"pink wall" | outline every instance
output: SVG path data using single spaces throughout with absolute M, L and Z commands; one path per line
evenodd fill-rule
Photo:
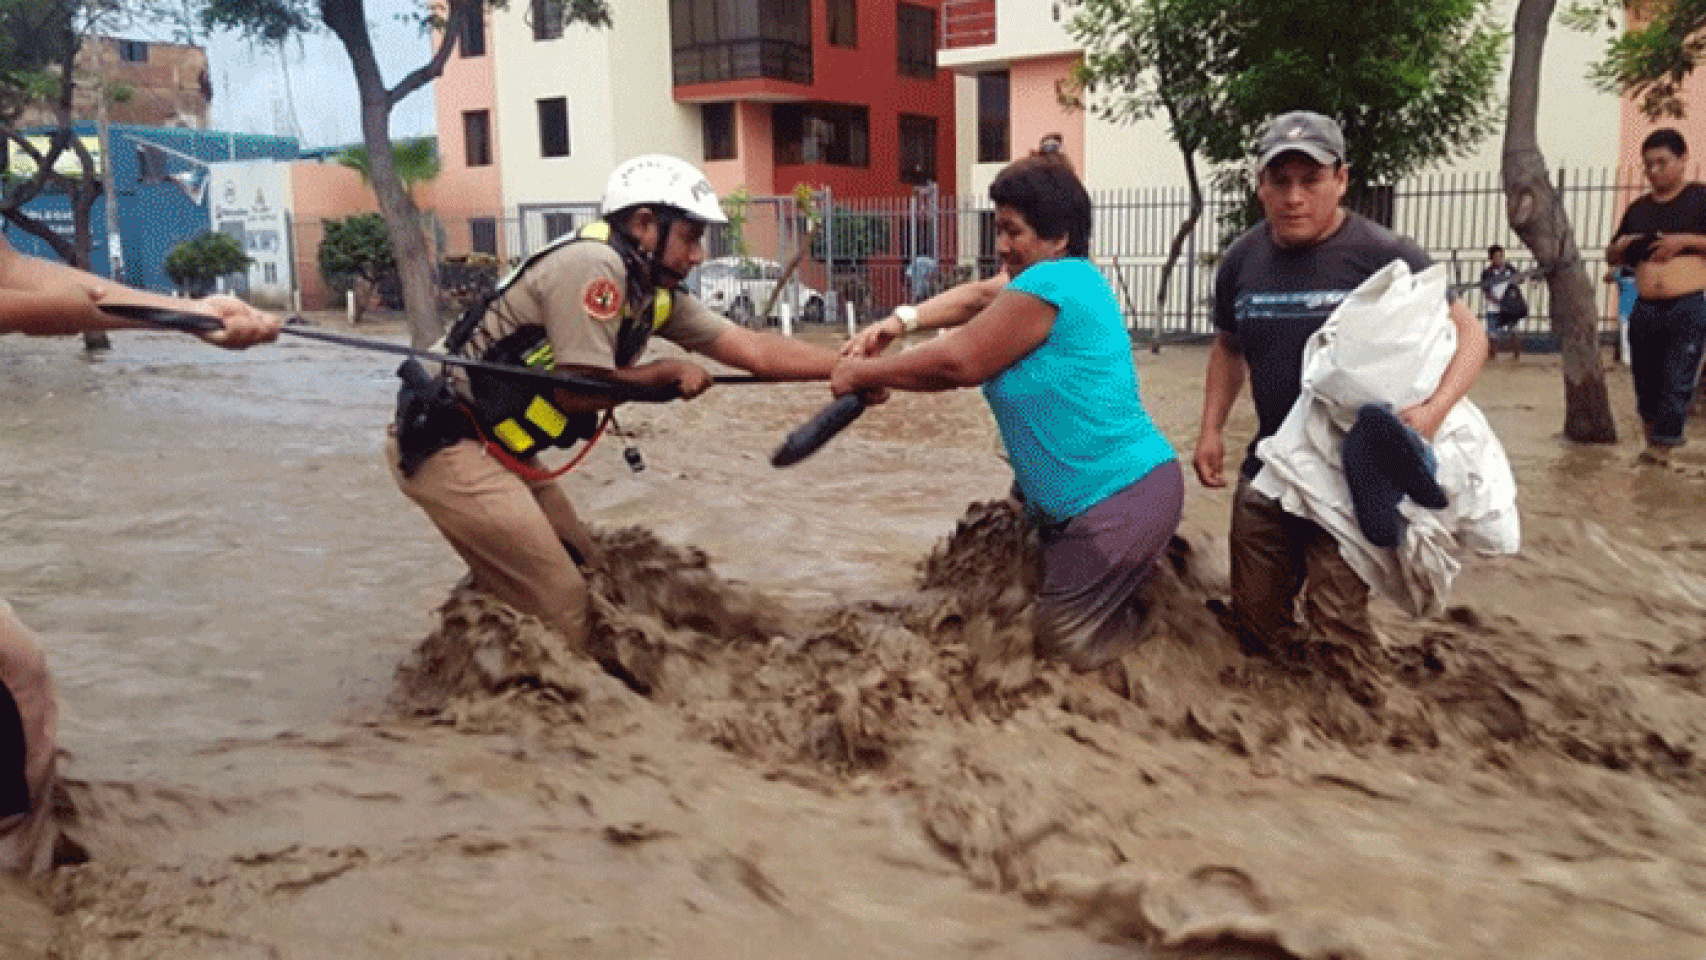
M 1059 103 L 1058 84 L 1069 79 L 1080 59 L 1076 53 L 1014 63 L 1010 68 L 1010 118 L 1011 156 L 1016 159 L 1027 155 L 1036 148 L 1043 135 L 1056 132 L 1063 136 L 1063 151 L 1081 174 L 1086 170 L 1084 111 L 1068 109 Z
M 1670 127 L 1681 133 L 1688 145 L 1691 176 L 1698 178 L 1706 160 L 1706 75 L 1696 72 L 1684 82 L 1684 101 L 1691 107 L 1683 118 L 1666 118 L 1656 121 L 1646 118 L 1632 100 L 1624 98 L 1621 108 L 1621 130 L 1618 169 L 1621 176 L 1645 190 L 1646 184 L 1642 173 L 1640 144 L 1655 129 Z
M 744 185 L 751 194 L 768 195 L 774 179 L 774 156 L 772 142 L 770 103 L 737 100 L 735 104 L 736 159 L 706 162 L 702 165 L 707 179 L 720 196 L 725 196 Z
M 495 47 L 488 15 L 486 55 L 466 58 L 459 50 L 447 60 L 442 75 L 434 85 L 437 119 L 437 130 L 442 169 L 438 178 L 417 191 L 416 202 L 437 214 L 445 232 L 446 254 L 465 253 L 471 249 L 468 221 L 470 217 L 503 217 L 503 211 L 495 91 Z M 490 119 L 490 165 L 468 167 L 463 118 L 464 111 L 486 110 Z M 506 230 L 497 230 L 501 255 Z
M 322 222 L 378 210 L 374 194 L 355 171 L 334 162 L 300 161 L 290 165 L 295 269 L 297 282 L 302 294 L 302 305 L 305 310 L 334 309 L 341 305 L 323 281 L 318 264 L 318 251 L 323 232 Z

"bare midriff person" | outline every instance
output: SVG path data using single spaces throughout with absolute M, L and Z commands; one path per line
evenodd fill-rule
M 1635 266 L 1637 293 L 1643 300 L 1666 300 L 1706 290 L 1706 235 L 1688 234 L 1660 234 L 1649 258 Z M 1673 247 L 1678 249 L 1666 258 L 1660 259 Z M 1620 237 L 1619 241 L 1626 248 L 1628 244 Z
M 1642 154 L 1644 172 L 1652 189 L 1629 206 L 1605 255 L 1610 265 L 1627 264 L 1635 269 L 1637 291 L 1642 300 L 1663 301 L 1706 290 L 1706 195 L 1706 189 L 1685 179 L 1687 151 L 1666 140 L 1645 145 Z

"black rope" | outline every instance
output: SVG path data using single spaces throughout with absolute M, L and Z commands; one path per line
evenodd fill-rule
M 334 333 L 299 324 L 286 324 L 280 328 L 282 333 L 369 351 L 387 353 L 467 368 L 621 402 L 665 402 L 680 398 L 679 390 L 674 385 L 646 386 L 618 383 L 560 370 L 549 372 L 527 367 L 495 363 L 428 351 L 379 340 Z M 194 333 L 215 332 L 224 328 L 218 319 L 206 315 L 142 305 L 104 304 L 99 309 L 115 316 L 149 323 L 166 328 Z M 751 375 L 717 375 L 712 378 L 714 383 L 735 385 L 767 382 Z

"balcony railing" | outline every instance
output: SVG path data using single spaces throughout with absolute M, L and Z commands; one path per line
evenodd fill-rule
M 951 49 L 995 44 L 997 37 L 996 0 L 946 0 L 941 7 L 941 49 Z
M 676 86 L 750 79 L 769 79 L 808 85 L 813 82 L 813 58 L 809 44 L 774 39 L 743 39 L 678 46 L 673 50 L 673 79 Z

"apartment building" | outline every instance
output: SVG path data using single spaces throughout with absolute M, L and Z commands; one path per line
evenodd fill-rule
M 1057 0 L 944 0 L 942 65 L 956 73 L 959 129 L 956 158 L 969 195 L 981 195 L 1004 163 L 1031 150 L 1045 133 L 1061 133 L 1065 149 L 1093 191 L 1183 184 L 1183 164 L 1160 119 L 1116 125 L 1061 104 L 1058 93 L 1082 58 L 1082 50 L 1066 30 L 1072 7 Z M 1601 54 L 1607 34 L 1588 34 L 1558 26 L 1549 32 L 1543 66 L 1539 136 L 1549 161 L 1559 166 L 1612 168 L 1626 155 L 1619 99 L 1595 88 L 1587 79 L 1588 68 Z M 1497 171 L 1503 144 L 1496 134 L 1441 170 L 1453 172 Z M 1498 22 L 1512 23 L 1516 0 L 1497 0 L 1492 14 Z M 1506 65 L 1499 73 L 1501 87 L 1508 82 L 1508 50 Z
M 946 194 L 956 189 L 953 77 L 936 66 L 941 0 L 654 0 L 616 6 L 611 27 L 559 26 L 552 12 L 563 0 L 519 0 L 489 13 L 474 43 L 464 42 L 435 89 L 445 173 L 507 221 L 506 249 L 530 247 L 587 219 L 611 168 L 631 156 L 654 151 L 673 154 L 701 165 L 717 191 L 763 197 L 791 194 L 799 185 L 830 189 L 837 198 L 908 196 L 915 186 L 933 183 Z

